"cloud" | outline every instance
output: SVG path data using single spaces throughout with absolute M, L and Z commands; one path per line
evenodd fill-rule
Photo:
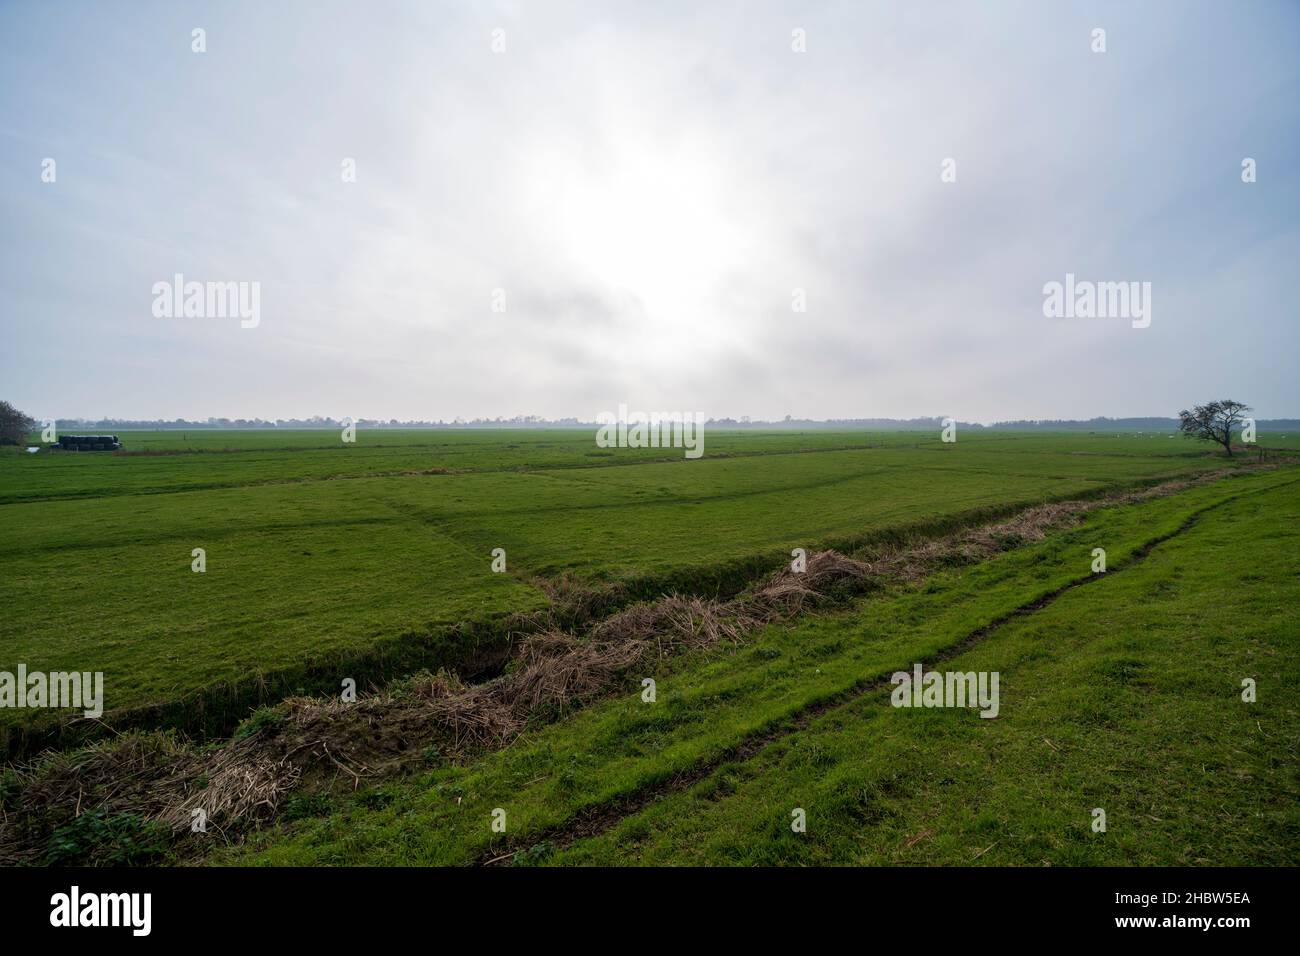
M 1261 358 L 1295 353 L 1299 340 L 1287 277 L 1297 252 L 1297 10 L 1284 4 L 1243 10 L 1172 2 L 1056 9 L 1034 4 L 744 6 L 581 4 L 424 6 L 366 21 L 351 7 L 311 4 L 272 13 L 248 2 L 190 11 L 156 3 L 85 9 L 72 26 L 55 11 L 28 4 L 0 9 L 0 265 L 7 341 L 0 367 L 11 400 L 42 414 L 150 417 L 342 414 L 450 419 L 523 413 L 588 416 L 621 403 L 737 415 L 910 416 L 943 410 L 966 420 L 1168 413 L 1204 395 L 1240 394 L 1266 415 L 1300 415 L 1295 375 L 1260 375 Z M 1043 319 L 1041 286 L 1065 275 L 1153 282 L 1156 314 L 1150 329 Z M 253 331 L 222 320 L 154 320 L 149 313 L 151 284 L 178 272 L 197 279 L 261 281 L 263 322 Z M 189 30 L 202 20 L 209 52 L 190 53 Z M 1240 183 L 1239 162 L 1256 156 L 1260 182 Z M 39 182 L 42 157 L 58 159 L 58 183 Z M 1089 51 L 1091 28 L 1108 28 L 1107 53 Z M 121 361 L 68 362 L 68 348 Z M 807 53 L 790 50 L 794 27 L 807 30 Z M 940 182 L 941 162 L 952 157 L 958 181 Z M 342 182 L 343 160 L 356 160 L 357 182 Z M 504 29 L 506 52 L 492 53 L 492 30 Z M 805 290 L 807 311 L 791 311 L 795 288 Z

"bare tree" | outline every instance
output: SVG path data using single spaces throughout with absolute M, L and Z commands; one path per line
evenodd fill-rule
M 31 418 L 17 409 L 6 401 L 0 401 L 0 444 L 19 444 L 25 441 L 29 432 L 34 429 L 37 423 Z
M 1211 401 L 1205 405 L 1195 406 L 1191 411 L 1183 410 L 1179 413 L 1180 422 L 1179 428 L 1185 437 L 1216 442 L 1224 447 L 1229 457 L 1233 454 L 1231 445 L 1233 429 L 1241 425 L 1245 413 L 1251 411 L 1250 407 L 1233 400 Z

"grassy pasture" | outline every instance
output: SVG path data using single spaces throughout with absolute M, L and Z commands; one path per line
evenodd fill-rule
M 948 445 L 927 434 L 830 432 L 709 432 L 704 459 L 659 461 L 665 450 L 597 449 L 589 431 L 359 432 L 357 445 L 343 445 L 334 431 L 123 433 L 130 449 L 168 454 L 10 454 L 0 457 L 0 601 L 0 668 L 103 670 L 110 710 L 180 705 L 173 717 L 189 727 L 188 695 L 218 687 L 225 705 L 196 698 L 209 731 L 230 724 L 258 700 L 301 690 L 326 691 L 344 675 L 366 681 L 407 665 L 453 663 L 479 640 L 505 640 L 493 623 L 546 604 L 538 579 L 568 573 L 587 579 L 706 591 L 785 560 L 791 548 L 835 544 L 909 524 L 950 520 L 977 511 L 1095 492 L 1116 485 L 1222 467 L 1222 461 L 1187 443 L 1158 438 L 978 433 Z M 0 732 L 32 719 L 26 712 L 0 711 Z M 491 573 L 491 550 L 505 548 L 510 574 Z M 462 622 L 479 628 L 469 645 L 448 633 Z M 190 571 L 192 549 L 206 550 L 207 572 Z
M 249 486 L 253 484 L 412 474 L 441 470 L 478 472 L 592 467 L 656 461 L 680 462 L 680 449 L 597 449 L 591 429 L 359 430 L 356 443 L 344 445 L 337 430 L 213 430 L 120 431 L 125 447 L 120 453 L 62 453 L 27 455 L 15 447 L 0 447 L 0 502 L 65 497 L 86 497 Z M 946 450 L 979 448 L 1004 454 L 1189 458 L 1203 457 L 1208 447 L 1168 436 L 1126 432 L 1111 435 L 993 431 L 961 433 L 955 446 L 944 446 L 934 433 L 909 432 L 712 430 L 706 432 L 705 458 L 873 447 Z M 1300 436 L 1261 436 L 1262 444 L 1300 449 Z
M 997 630 L 989 640 L 943 665 L 954 671 L 1001 671 L 1000 718 L 986 721 L 966 710 L 895 710 L 884 690 L 863 697 L 785 738 L 755 759 L 725 765 L 697 786 L 626 820 L 600 837 L 550 857 L 554 863 L 615 864 L 628 863 L 1030 865 L 1294 865 L 1300 852 L 1300 782 L 1296 775 L 1300 729 L 1294 689 L 1300 685 L 1294 603 L 1300 567 L 1300 486 L 1291 485 L 1228 503 L 1130 571 L 1065 594 L 1049 607 Z M 803 836 L 789 830 L 787 805 L 804 807 L 811 823 Z M 1257 680 L 1258 701 L 1242 702 L 1242 678 Z M 1092 832 L 1094 807 L 1106 812 L 1106 833 Z M 842 624 L 849 634 L 864 621 L 848 617 Z
M 442 471 L 504 471 L 518 469 L 589 467 L 683 458 L 681 449 L 598 449 L 590 429 L 358 430 L 355 443 L 343 444 L 339 429 L 260 430 L 118 431 L 125 448 L 119 453 L 57 453 L 29 456 L 12 447 L 0 449 L 0 502 L 35 498 L 82 497 L 249 486 L 253 484 L 412 474 Z M 833 432 L 710 432 L 706 435 L 705 456 L 779 453 L 930 440 L 935 436 Z
M 858 602 L 852 609 L 768 628 L 740 649 L 668 661 L 657 674 L 659 702 L 646 706 L 634 681 L 624 695 L 594 705 L 467 766 L 447 766 L 340 801 L 329 813 L 264 832 L 222 859 L 257 864 L 460 864 L 522 853 L 519 862 L 568 863 L 1212 863 L 1294 863 L 1300 850 L 1295 769 L 1297 730 L 1294 612 L 1300 483 L 1288 470 L 1216 482 L 1172 497 L 1093 511 L 1079 526 L 981 563 Z M 1079 581 L 1042 609 L 1010 621 L 940 669 L 999 670 L 1004 679 L 1001 717 L 988 722 L 972 712 L 894 710 L 874 681 L 936 655 L 1012 612 Z M 1106 547 L 1111 571 L 1094 579 L 1089 563 L 1093 546 Z M 1247 706 L 1237 697 L 1245 675 L 1259 680 L 1260 702 Z M 580 824 L 612 806 L 611 824 L 588 836 Z M 1092 835 L 1090 810 L 1107 808 L 1109 833 Z M 808 833 L 790 832 L 790 810 L 807 809 Z M 506 809 L 507 835 L 490 831 L 491 812 Z M 737 759 L 746 742 L 766 738 L 770 745 Z M 827 709 L 802 725 L 796 719 L 821 703 Z M 666 786 L 668 791 L 640 806 L 634 799 Z

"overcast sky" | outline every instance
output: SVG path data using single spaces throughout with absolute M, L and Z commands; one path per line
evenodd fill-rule
M 149 418 L 345 416 L 426 419 L 526 414 L 588 418 L 617 406 L 763 418 L 950 415 L 965 420 L 1174 414 L 1193 402 L 1228 396 L 1251 403 L 1260 417 L 1300 416 L 1297 297 L 1300 251 L 1300 5 L 1294 2 L 642 3 L 123 3 L 0 2 L 0 394 L 34 416 Z M 1151 282 L 1151 323 L 1043 316 L 1043 285 L 1066 278 Z M 237 317 L 155 318 L 153 285 L 179 273 L 187 280 L 260 282 L 260 323 L 245 329 Z M 1256 160 L 1256 183 L 1241 182 L 1245 157 Z M 192 52 L 194 28 L 206 30 L 206 53 Z M 44 159 L 55 159 L 55 182 L 42 182 Z M 1096 27 L 1105 28 L 1105 53 L 1092 51 Z M 956 182 L 940 179 L 947 158 L 955 160 Z M 356 182 L 344 182 L 344 160 L 355 160 Z

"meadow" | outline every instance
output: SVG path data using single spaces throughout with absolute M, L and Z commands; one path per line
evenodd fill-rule
M 440 759 L 342 795 L 331 788 L 291 798 L 286 816 L 203 858 L 258 863 L 1113 863 L 1295 862 L 1297 845 L 1294 593 L 1299 483 L 1286 458 L 1266 469 L 1166 435 L 980 432 L 947 445 L 931 433 L 709 431 L 704 458 L 692 462 L 664 449 L 597 449 L 588 430 L 361 431 L 350 446 L 333 431 L 124 432 L 122 453 L 0 455 L 1 669 L 103 671 L 107 712 L 101 724 L 0 709 L 0 727 L 11 759 L 29 759 L 44 745 L 74 748 L 106 731 L 172 729 L 219 746 L 251 714 L 273 714 L 286 696 L 336 696 L 343 676 L 368 693 L 414 674 L 447 670 L 474 682 L 499 676 L 536 617 L 590 594 L 579 624 L 670 593 L 726 600 L 791 562 L 792 548 L 872 555 L 989 524 L 1050 502 L 1093 502 L 1078 523 L 857 595 L 720 645 L 659 661 L 659 702 L 646 706 L 635 682 L 534 721 L 506 749 Z M 1001 670 L 1005 702 L 996 721 L 963 711 L 894 711 L 880 681 L 894 670 L 948 656 L 964 670 Z M 1090 840 L 1088 801 L 1116 821 L 1107 840 Z M 1242 675 L 1260 681 L 1260 703 L 1247 712 L 1237 696 Z M 1088 570 L 1092 547 L 1105 546 L 1112 569 L 1102 576 Z M 484 823 L 500 807 L 510 815 L 505 835 Z M 807 812 L 807 833 L 789 830 L 792 808 Z M 1157 498 L 1119 496 L 1179 481 Z M 192 571 L 192 549 L 204 549 L 206 570 Z M 505 549 L 505 572 L 493 572 L 493 549 Z M 1139 771 L 1152 759 L 1163 769 L 1157 780 Z
M 882 530 L 944 520 L 1220 467 L 1200 449 L 1162 437 L 1118 438 L 985 435 L 947 445 L 929 434 L 822 432 L 709 433 L 705 458 L 693 462 L 659 449 L 596 449 L 588 431 L 361 432 L 355 444 L 343 444 L 335 431 L 123 433 L 124 452 L 0 457 L 1 598 L 11 610 L 0 626 L 0 668 L 103 670 L 110 710 L 169 707 L 167 721 L 192 729 L 224 731 L 249 707 L 276 697 L 334 685 L 334 664 L 350 659 L 363 682 L 414 667 L 451 665 L 480 643 L 506 639 L 494 623 L 547 605 L 544 582 L 568 575 L 651 594 L 671 589 L 710 593 L 784 561 L 792 549 L 840 545 Z M 492 551 L 505 549 L 507 574 L 492 573 Z M 24 721 L 19 711 L 0 711 L 0 729 Z M 195 548 L 205 551 L 205 572 L 191 571 Z

